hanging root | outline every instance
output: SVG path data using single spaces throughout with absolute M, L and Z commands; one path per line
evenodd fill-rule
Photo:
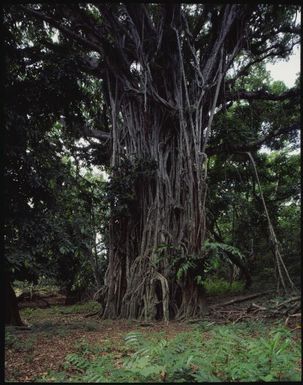
M 167 322 L 169 319 L 169 288 L 167 279 L 161 274 L 158 272 L 157 272 L 154 279 L 158 279 L 159 280 L 161 284 L 162 294 L 162 298 L 163 316 L 163 320 Z
M 289 284 L 292 289 L 296 289 L 294 284 L 291 279 L 280 252 L 280 246 L 278 241 L 268 212 L 260 182 L 256 166 L 256 164 L 252 155 L 250 152 L 247 152 L 253 166 L 260 193 L 261 198 L 267 219 L 270 236 L 271 241 L 273 245 L 276 265 L 278 271 L 278 275 L 277 290 L 279 287 L 280 282 L 286 292 L 287 290 L 287 286 L 284 279 L 283 273 L 284 273 Z
M 105 304 L 103 317 L 143 318 L 148 319 L 162 316 L 165 321 L 176 315 L 198 317 L 203 313 L 202 293 L 193 276 L 180 286 L 176 278 L 176 267 L 171 261 L 178 259 L 178 254 L 173 255 L 170 251 L 162 254 L 159 261 L 159 246 L 184 251 L 183 262 L 188 257 L 195 259 L 198 266 L 206 231 L 207 158 L 205 152 L 211 133 L 211 126 L 223 81 L 231 56 L 236 55 L 238 47 L 230 54 L 224 49 L 224 43 L 237 18 L 237 6 L 231 6 L 224 12 L 222 24 L 212 50 L 207 56 L 205 65 L 201 68 L 197 53 L 189 35 L 182 36 L 181 24 L 187 20 L 181 18 L 182 8 L 178 5 L 171 23 L 162 23 L 159 28 L 159 52 L 152 61 L 143 38 L 144 24 L 138 31 L 134 23 L 129 23 L 128 39 L 132 40 L 134 49 L 131 61 L 135 60 L 140 65 L 137 70 L 117 72 L 116 56 L 108 55 L 107 61 L 113 60 L 113 65 L 106 66 L 104 79 L 108 92 L 108 103 L 111 108 L 112 146 L 112 179 L 114 187 L 123 185 L 122 191 L 113 190 L 111 206 L 112 220 L 109 231 L 109 264 L 106 274 L 106 289 L 102 292 Z M 117 36 L 117 47 L 125 47 L 125 33 Z M 184 49 L 190 47 L 190 59 L 184 60 Z M 123 215 L 112 215 L 118 207 L 123 207 Z M 133 20 L 126 7 L 127 20 Z M 121 57 L 126 55 L 124 48 Z M 163 48 L 169 46 L 169 51 Z M 131 197 L 128 201 L 125 196 Z

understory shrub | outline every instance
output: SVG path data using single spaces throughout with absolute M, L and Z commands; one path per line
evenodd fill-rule
M 244 282 L 240 281 L 234 281 L 231 283 L 222 278 L 212 277 L 208 277 L 204 282 L 204 286 L 206 290 L 206 292 L 210 295 L 230 294 L 234 294 L 242 292 L 244 289 Z
M 34 349 L 34 345 L 36 341 L 36 337 L 34 336 L 30 336 L 26 338 L 24 338 L 18 337 L 10 332 L 10 331 L 6 330 L 5 333 L 5 347 L 11 349 L 12 349 L 16 352 L 29 352 L 33 350 Z
M 23 308 L 20 312 L 21 316 L 27 319 L 46 319 L 51 318 L 60 314 L 84 314 L 88 313 L 97 312 L 100 308 L 100 304 L 97 302 L 92 300 L 86 302 L 68 306 L 64 305 L 55 305 L 45 309 L 37 308 Z

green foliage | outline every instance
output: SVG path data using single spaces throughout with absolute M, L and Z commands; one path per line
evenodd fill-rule
M 4 143 L 5 177 L 6 181 L 4 190 L 5 210 L 5 245 L 6 267 L 13 274 L 12 278 L 36 283 L 41 275 L 57 279 L 56 283 L 66 287 L 68 291 L 83 291 L 88 285 L 99 288 L 105 267 L 100 247 L 94 260 L 91 255 L 95 235 L 103 225 L 101 212 L 102 178 L 91 173 L 90 155 L 85 149 L 75 152 L 76 141 L 81 137 L 79 129 L 86 121 L 91 121 L 93 127 L 100 116 L 100 81 L 82 73 L 79 66 L 79 53 L 72 55 L 70 49 L 74 45 L 61 42 L 70 55 L 63 57 L 58 52 L 54 61 L 46 54 L 44 44 L 53 44 L 54 30 L 25 20 L 23 13 L 14 7 L 5 8 L 4 44 L 6 49 L 7 75 L 5 79 L 5 139 Z M 30 59 L 21 52 L 40 52 L 44 52 L 41 56 Z M 100 268 L 93 274 L 92 260 L 99 261 Z M 95 275 L 99 277 L 99 282 L 94 282 Z M 80 169 L 85 165 L 85 173 Z M 37 47 L 32 51 L 32 44 Z
M 9 348 L 13 347 L 17 340 L 16 336 L 15 336 L 12 334 L 7 330 L 5 330 L 5 345 L 8 349 Z
M 133 333 L 125 338 L 127 342 L 137 347 L 136 351 L 125 363 L 126 368 L 138 376 L 140 375 L 146 378 L 146 380 L 153 381 L 162 379 L 169 382 L 176 381 L 194 381 L 196 375 L 202 375 L 202 371 L 198 374 L 193 370 L 194 364 L 195 351 L 198 347 L 194 339 L 196 335 L 189 333 L 181 334 L 173 340 L 170 341 L 164 338 L 158 339 L 154 342 L 144 339 L 138 334 Z M 216 377 L 209 373 L 205 376 L 205 380 L 212 381 L 216 380 Z M 184 346 L 185 341 L 190 344 L 191 348 L 189 352 Z
M 55 295 L 58 293 L 60 289 L 56 283 L 54 279 L 47 278 L 44 276 L 40 277 L 39 278 L 38 282 L 35 286 L 33 283 L 26 280 L 22 281 L 16 280 L 13 283 L 13 288 L 15 292 L 17 297 L 24 293 L 28 293 L 31 297 L 33 294 L 46 295 Z
M 45 314 L 42 316 L 35 313 L 32 313 L 30 317 L 26 317 L 23 313 L 22 316 L 26 319 L 32 321 L 31 328 L 28 332 L 33 337 L 42 335 L 49 338 L 56 336 L 64 337 L 65 336 L 71 336 L 76 331 L 81 331 L 85 333 L 100 331 L 102 329 L 102 325 L 97 321 L 92 320 L 78 321 L 80 320 L 75 321 L 71 320 L 63 324 L 58 322 L 56 316 L 49 320 L 44 318 Z M 12 345 L 14 347 L 18 346 L 18 341 L 14 341 L 17 338 L 15 334 L 11 334 L 8 338 L 8 346 Z M 33 340 L 27 340 L 26 343 L 21 342 L 21 348 L 23 345 L 23 350 L 30 350 L 33 346 Z
M 181 264 L 177 271 L 177 272 L 176 276 L 178 280 L 179 280 L 185 276 L 188 271 L 196 266 L 195 262 L 189 259 L 188 260 Z
M 31 336 L 26 338 L 12 334 L 10 331 L 6 330 L 5 333 L 5 347 L 13 350 L 17 352 L 29 352 L 33 351 L 34 347 L 34 345 L 36 342 L 36 338 L 35 336 Z
M 225 263 L 232 264 L 226 253 L 229 253 L 236 257 L 241 261 L 245 261 L 245 255 L 236 247 L 223 243 L 206 240 L 203 246 L 203 258 L 186 255 L 181 246 L 175 246 L 168 244 L 162 244 L 158 245 L 153 263 L 156 269 L 163 259 L 166 258 L 170 261 L 170 266 L 176 270 L 176 279 L 181 280 L 189 273 L 193 273 L 195 282 L 199 285 L 203 286 L 207 285 L 208 291 L 213 294 L 226 293 L 224 292 L 234 293 L 242 290 L 244 285 L 240 282 L 234 282 L 230 284 L 223 279 L 218 279 L 214 278 L 208 279 L 206 277 L 206 273 L 215 273 Z
M 292 346 L 289 330 L 282 328 L 276 328 L 267 335 L 259 338 L 252 338 L 243 327 L 223 327 L 219 326 L 212 329 L 210 338 L 203 338 L 200 333 L 183 333 L 171 341 L 159 340 L 153 344 L 138 338 L 138 349 L 127 364 L 132 370 L 142 374 L 142 368 L 147 367 L 151 373 L 147 375 L 150 380 L 157 380 L 157 371 L 164 371 L 167 381 L 191 381 L 195 382 L 204 381 L 259 381 L 299 379 L 299 375 L 295 375 L 293 369 L 298 363 L 300 352 L 299 344 Z
M 206 290 L 206 292 L 210 295 L 232 294 L 236 294 L 242 292 L 244 289 L 244 283 L 240 281 L 234 281 L 231 283 L 222 278 L 212 277 L 207 277 L 204 282 L 204 286 Z
M 257 323 L 247 323 L 225 326 L 218 326 L 206 325 L 191 332 L 181 333 L 173 339 L 166 339 L 160 334 L 145 337 L 139 332 L 131 332 L 125 338 L 125 345 L 114 346 L 109 344 L 93 346 L 84 342 L 77 345 L 77 353 L 68 354 L 64 365 L 65 371 L 58 373 L 51 372 L 44 380 L 75 382 L 81 381 L 86 382 L 202 382 L 267 381 L 300 381 L 300 341 L 293 340 L 290 331 L 281 326 L 277 326 L 268 331 L 262 322 Z
M 21 309 L 20 314 L 25 318 L 30 320 L 33 319 L 46 319 L 54 317 L 59 314 L 85 314 L 98 311 L 100 308 L 100 304 L 95 301 L 89 301 L 82 303 L 68 306 L 64 305 L 56 305 L 45 309 L 35 308 L 29 308 L 31 307 Z
M 212 255 L 216 256 L 222 253 L 224 256 L 224 252 L 228 252 L 237 256 L 241 259 L 244 259 L 245 257 L 238 248 L 235 247 L 224 243 L 215 242 L 211 242 L 207 240 L 206 240 L 204 244 L 204 248 L 206 252 Z
M 94 312 L 100 310 L 100 304 L 97 302 L 92 300 L 86 302 L 69 306 L 65 306 L 61 308 L 61 313 L 64 314 L 80 314 Z
M 211 242 L 208 240 L 206 240 L 203 246 L 203 248 L 205 251 L 207 258 L 204 268 L 204 272 L 216 272 L 223 263 L 225 259 L 230 265 L 232 263 L 228 257 L 228 254 L 231 254 L 236 257 L 241 261 L 245 261 L 245 257 L 241 251 L 237 248 L 233 246 L 223 243 L 215 242 Z
M 261 274 L 264 269 L 272 268 L 272 251 L 270 246 L 268 225 L 255 177 L 250 163 L 246 155 L 242 158 L 234 156 L 228 160 L 223 157 L 215 157 L 210 164 L 209 175 L 210 179 L 209 190 L 209 210 L 208 215 L 209 223 L 216 223 L 210 231 L 218 236 L 224 243 L 232 245 L 241 251 L 246 257 L 245 261 L 253 277 Z M 284 260 L 292 276 L 297 275 L 299 263 L 300 249 L 299 223 L 300 219 L 300 179 L 299 175 L 300 167 L 298 154 L 292 154 L 288 151 L 273 151 L 269 154 L 265 153 L 253 154 L 256 163 L 267 208 L 279 241 L 280 241 Z M 212 273 L 217 273 L 220 269 L 220 274 L 227 278 L 222 263 L 219 256 L 215 256 L 216 252 L 224 256 L 224 249 L 215 246 L 213 251 L 209 247 L 209 251 L 213 256 L 209 268 L 213 268 Z M 274 273 L 265 281 L 274 283 Z
M 164 259 L 168 260 L 170 264 L 172 273 L 178 280 L 182 280 L 186 275 L 193 275 L 196 282 L 201 285 L 203 284 L 203 280 L 201 275 L 203 275 L 203 262 L 201 256 L 197 256 L 189 255 L 185 252 L 184 248 L 180 245 L 176 246 L 168 243 L 160 243 L 157 248 L 153 260 L 151 261 L 154 266 L 158 269 Z

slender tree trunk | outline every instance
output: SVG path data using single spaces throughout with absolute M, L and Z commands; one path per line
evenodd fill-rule
M 5 276 L 5 324 L 7 325 L 20 326 L 24 326 L 20 316 L 16 295 L 7 276 Z

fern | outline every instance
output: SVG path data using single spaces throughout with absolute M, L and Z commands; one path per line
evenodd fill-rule
M 228 252 L 238 257 L 242 260 L 246 259 L 245 258 L 245 257 L 238 248 L 235 247 L 224 243 L 215 242 L 211 242 L 207 240 L 206 240 L 204 244 L 204 250 L 214 255 L 216 255 L 221 252 Z
M 196 266 L 194 262 L 189 259 L 180 266 L 177 272 L 177 278 L 178 280 L 182 278 L 182 276 L 184 276 L 190 268 L 194 268 Z
M 88 361 L 83 357 L 77 354 L 68 354 L 66 358 L 67 362 L 71 364 L 76 368 L 82 371 L 86 370 L 90 366 L 90 362 Z
M 140 346 L 143 342 L 144 344 L 144 340 L 141 333 L 137 332 L 129 332 L 124 339 L 127 345 L 136 346 Z

